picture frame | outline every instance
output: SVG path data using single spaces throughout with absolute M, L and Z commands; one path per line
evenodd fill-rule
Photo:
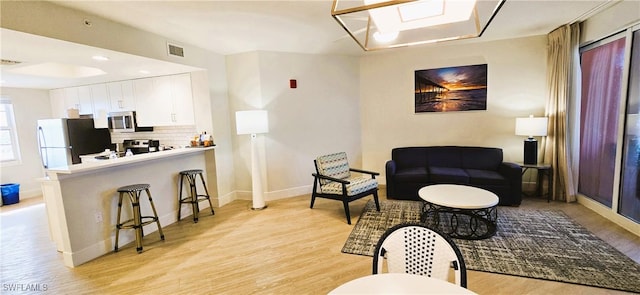
M 449 112 L 462 111 L 487 110 L 487 80 L 488 64 L 470 65 L 420 70 L 415 70 L 415 113 L 434 112 Z

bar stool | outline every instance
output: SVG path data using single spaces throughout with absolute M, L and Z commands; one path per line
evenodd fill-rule
M 194 224 L 198 222 L 199 211 L 199 207 L 198 203 L 205 200 L 209 202 L 211 211 L 213 216 L 215 214 L 210 198 L 207 187 L 204 180 L 203 175 L 203 170 L 199 169 L 188 170 L 180 171 L 179 192 L 178 198 L 179 202 L 178 217 L 178 222 L 181 218 L 181 208 L 182 204 L 191 204 L 193 212 L 193 216 Z M 196 187 L 196 177 L 200 175 L 200 179 L 205 191 L 205 194 L 198 194 Z M 184 179 L 186 179 L 190 186 L 189 195 L 183 198 L 182 195 L 182 190 Z
M 136 236 L 136 249 L 138 253 L 141 253 L 143 248 L 142 244 L 143 232 L 143 227 L 156 221 L 161 240 L 165 240 L 163 233 L 155 207 L 149 190 L 150 186 L 149 184 L 135 184 L 118 188 L 119 197 L 117 219 L 114 253 L 118 251 L 118 247 L 119 229 L 134 229 Z M 123 222 L 120 222 L 123 198 L 125 194 L 127 194 L 131 203 L 133 211 L 133 218 L 130 219 Z M 145 191 L 151 206 L 154 216 L 142 216 L 140 208 L 140 195 L 142 191 Z

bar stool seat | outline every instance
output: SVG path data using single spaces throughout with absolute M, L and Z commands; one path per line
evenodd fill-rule
M 143 249 L 142 242 L 143 234 L 143 226 L 156 222 L 161 240 L 165 239 L 153 201 L 149 190 L 150 186 L 149 184 L 134 184 L 121 187 L 117 189 L 119 196 L 116 230 L 114 253 L 118 251 L 119 229 L 134 229 L 136 236 L 136 249 L 138 253 L 141 253 Z M 125 193 L 128 197 L 132 206 L 133 218 L 127 220 L 123 222 L 120 221 L 121 217 L 122 205 Z M 142 191 L 146 192 L 149 201 L 153 212 L 153 216 L 142 216 L 140 208 L 140 196 Z
M 179 203 L 178 216 L 178 222 L 181 218 L 181 208 L 182 204 L 191 204 L 193 213 L 193 219 L 194 223 L 197 223 L 199 218 L 199 207 L 198 203 L 207 200 L 209 203 L 212 215 L 215 215 L 215 213 L 211 202 L 209 193 L 203 177 L 203 169 L 191 169 L 178 172 L 180 176 L 179 184 L 179 188 L 178 199 Z M 204 188 L 204 194 L 198 194 L 196 184 L 197 175 L 199 177 Z M 190 188 L 187 196 L 183 197 L 182 194 L 182 189 L 185 178 L 188 183 Z

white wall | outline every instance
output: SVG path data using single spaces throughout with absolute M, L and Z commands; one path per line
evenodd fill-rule
M 298 195 L 309 192 L 313 181 L 311 174 L 314 172 L 313 159 L 320 155 L 340 151 L 346 151 L 354 166 L 361 166 L 359 79 L 358 59 L 354 57 L 299 54 L 270 52 L 254 52 L 227 56 L 227 71 L 232 112 L 243 110 L 261 108 L 269 112 L 269 133 L 263 135 L 261 144 L 263 149 L 267 179 L 265 186 L 267 200 Z M 236 136 L 236 178 L 238 190 L 245 192 L 251 191 L 249 140 L 249 136 Z M 289 88 L 289 79 L 297 79 L 297 88 L 293 89 Z M 248 197 L 244 193 L 241 198 Z
M 385 162 L 391 158 L 391 148 L 407 146 L 453 145 L 481 146 L 502 148 L 506 161 L 523 161 L 523 138 L 515 135 L 515 118 L 533 114 L 537 116 L 544 115 L 546 100 L 546 35 L 526 38 L 488 42 L 403 49 L 367 55 L 361 59 L 360 76 L 363 156 L 364 168 L 384 173 Z M 487 111 L 444 112 L 440 113 L 414 113 L 414 71 L 418 70 L 475 64 L 488 64 Z M 383 174 L 380 182 L 385 182 Z
M 21 160 L 18 164 L 0 167 L 0 176 L 2 184 L 9 183 L 20 183 L 20 198 L 22 199 L 41 195 L 40 183 L 36 179 L 44 176 L 44 172 L 40 158 L 38 147 L 36 129 L 37 131 L 37 120 L 51 118 L 51 108 L 48 91 L 42 90 L 11 88 L 0 88 L 0 94 L 3 100 L 7 99 L 11 101 L 13 105 L 18 139 L 20 148 Z
M 603 38 L 623 30 L 632 25 L 640 22 L 640 1 L 626 0 L 620 2 L 609 8 L 591 17 L 582 23 L 581 28 L 581 36 L 580 41 L 581 45 L 585 45 Z

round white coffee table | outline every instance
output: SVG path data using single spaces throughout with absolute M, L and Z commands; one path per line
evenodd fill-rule
M 493 236 L 495 234 L 497 225 L 497 207 L 499 200 L 495 194 L 489 191 L 471 186 L 447 184 L 437 184 L 424 187 L 419 190 L 418 195 L 425 201 L 421 219 L 422 223 L 433 222 L 437 228 L 453 238 L 468 239 L 472 240 L 483 239 Z M 444 222 L 441 222 L 441 217 L 445 217 Z

